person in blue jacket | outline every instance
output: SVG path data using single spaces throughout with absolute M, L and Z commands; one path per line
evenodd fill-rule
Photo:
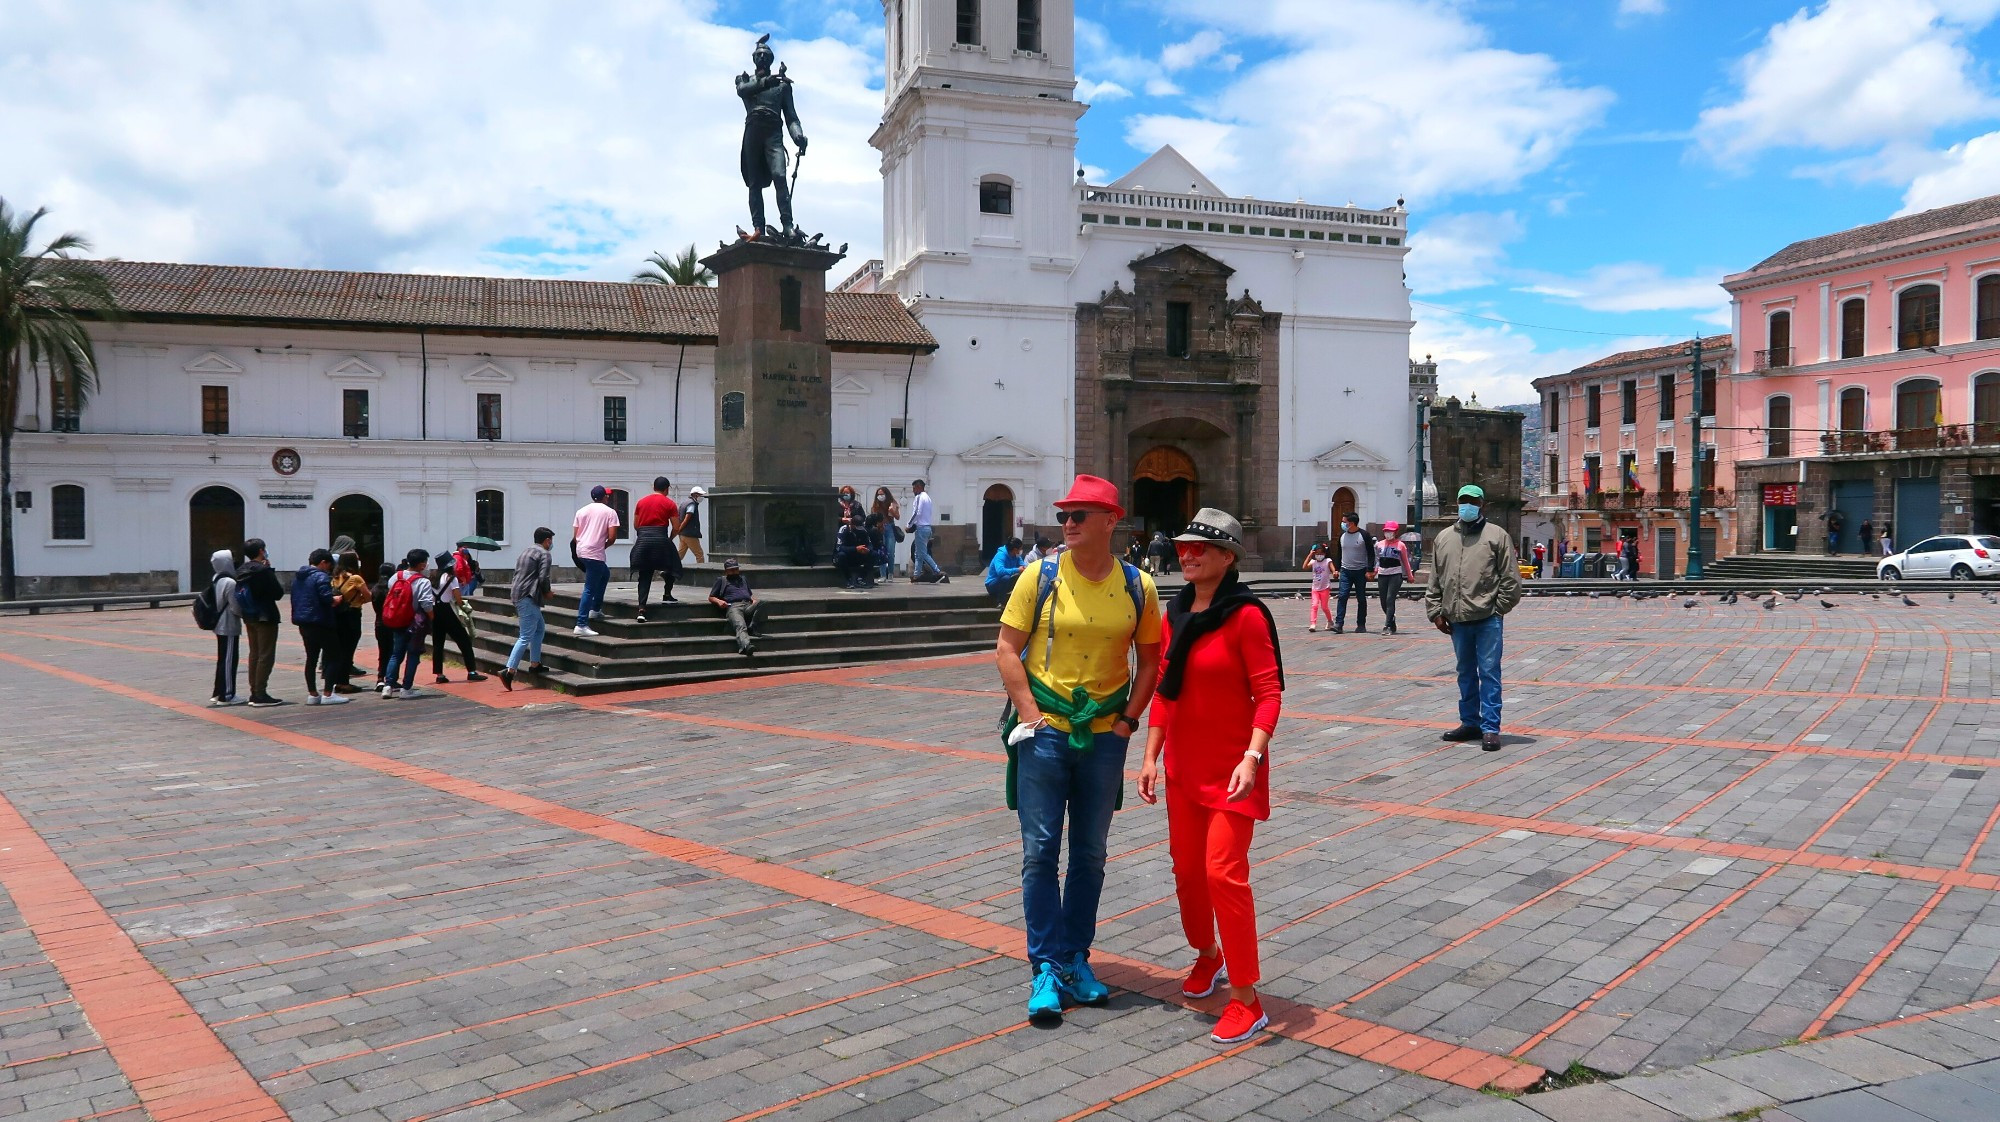
M 997 606 L 1005 606 L 1025 566 L 1023 555 L 1025 547 L 1022 540 L 1017 537 L 1011 539 L 995 553 L 985 572 L 985 587 Z
M 328 689 L 323 696 L 318 687 L 321 659 L 333 656 L 336 641 L 336 610 L 342 599 L 334 593 L 330 574 L 333 567 L 333 556 L 327 549 L 316 549 L 311 553 L 308 564 L 296 571 L 290 593 L 292 622 L 298 627 L 305 650 L 304 676 L 309 696 L 307 705 L 344 704 L 350 699 Z

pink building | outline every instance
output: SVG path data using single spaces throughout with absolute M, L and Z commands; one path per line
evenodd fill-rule
M 1571 371 L 1534 380 L 1543 408 L 1543 493 L 1529 501 L 1553 523 L 1557 536 L 1582 553 L 1615 552 L 1626 539 L 1638 541 L 1641 575 L 1669 577 L 1683 571 L 1688 547 L 1694 465 L 1695 372 L 1690 341 L 1612 354 Z M 1731 336 L 1703 337 L 1701 392 L 1701 544 L 1704 561 L 1735 552 L 1735 501 L 1729 464 L 1717 458 L 1730 434 L 1719 429 L 1719 418 L 1731 415 L 1727 372 L 1735 367 Z
M 1725 400 L 1732 409 L 1718 455 L 1733 462 L 1740 552 L 1859 553 L 1864 522 L 1876 535 L 1887 525 L 1903 545 L 1938 533 L 2000 532 L 2000 195 L 1796 242 L 1722 283 L 1732 296 L 1737 350 Z

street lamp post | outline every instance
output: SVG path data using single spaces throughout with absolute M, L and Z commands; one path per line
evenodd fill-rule
M 1425 476 L 1425 453 L 1424 438 L 1426 426 L 1425 413 L 1430 398 L 1420 395 L 1416 401 L 1416 438 L 1415 445 L 1416 453 L 1415 490 L 1413 496 L 1413 508 L 1415 512 L 1414 524 L 1420 535 L 1424 514 L 1422 492 Z
M 1704 407 L 1703 394 L 1702 341 L 1698 333 L 1685 353 L 1692 355 L 1691 374 L 1693 387 L 1691 416 L 1692 444 L 1689 503 L 1690 510 L 1687 559 L 1685 573 L 1687 579 L 1701 580 L 1704 576 L 1701 552 L 1702 479 L 1702 416 Z

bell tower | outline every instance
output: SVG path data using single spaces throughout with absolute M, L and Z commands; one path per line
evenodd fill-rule
M 1061 304 L 1077 245 L 1076 122 L 1086 108 L 1074 100 L 1074 0 L 885 0 L 885 117 L 870 141 L 881 153 L 884 184 L 884 286 L 918 300 Z

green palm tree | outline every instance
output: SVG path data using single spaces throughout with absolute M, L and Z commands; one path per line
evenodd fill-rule
M 695 246 L 691 243 L 673 258 L 656 251 L 647 258 L 647 268 L 633 275 L 633 282 L 678 285 L 709 286 L 715 282 L 715 275 L 701 263 Z
M 73 259 L 90 248 L 81 236 L 67 232 L 34 249 L 34 228 L 48 212 L 44 207 L 22 217 L 0 197 L 0 599 L 17 599 L 13 519 L 12 445 L 24 376 L 32 377 L 37 368 L 50 370 L 52 389 L 63 411 L 79 411 L 95 388 L 97 361 L 85 319 L 107 320 L 119 317 L 118 305 L 107 279 L 93 264 Z

